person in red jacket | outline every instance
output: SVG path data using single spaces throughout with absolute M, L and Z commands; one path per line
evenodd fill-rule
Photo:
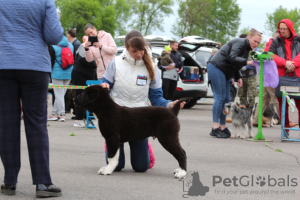
M 275 53 L 274 60 L 276 62 L 279 76 L 286 76 L 286 72 L 290 76 L 294 76 L 294 72 L 298 78 L 300 75 L 300 36 L 296 34 L 293 28 L 293 24 L 291 20 L 287 19 L 282 19 L 278 24 L 278 31 L 279 35 L 272 43 L 269 49 L 269 52 Z M 285 127 L 290 127 L 289 122 L 288 108 L 288 104 L 286 104 L 285 123 Z M 282 102 L 282 98 L 278 98 L 279 106 L 279 116 L 281 117 Z M 295 103 L 298 110 L 300 110 L 300 100 L 295 100 Z M 300 120 L 300 112 L 298 112 L 298 123 Z

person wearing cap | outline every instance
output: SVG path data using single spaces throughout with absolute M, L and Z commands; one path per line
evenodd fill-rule
M 173 63 L 174 65 L 174 63 L 170 56 L 172 48 L 171 50 L 171 47 L 167 46 L 165 46 L 164 50 L 161 55 L 162 56 L 160 56 L 156 59 L 160 60 L 160 64 L 165 68 L 169 66 L 169 65 Z

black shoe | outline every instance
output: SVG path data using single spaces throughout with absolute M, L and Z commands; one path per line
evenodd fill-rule
M 49 197 L 58 197 L 62 195 L 61 189 L 52 184 L 50 185 L 43 184 L 39 184 L 37 185 L 36 186 L 36 197 L 40 198 Z
M 210 134 L 212 136 L 217 136 L 218 134 L 222 132 L 220 128 L 214 129 L 212 127 L 212 130 Z
M 16 188 L 16 185 L 10 185 L 2 184 L 1 187 L 1 192 L 5 194 L 6 195 L 15 195 L 16 191 L 15 192 Z
M 231 133 L 228 128 L 224 128 L 226 129 L 222 130 L 228 137 L 229 139 L 231 137 Z

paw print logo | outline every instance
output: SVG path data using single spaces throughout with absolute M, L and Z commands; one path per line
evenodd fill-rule
M 257 180 L 256 184 L 261 186 L 261 187 L 265 185 L 266 184 L 265 179 L 265 177 L 262 178 L 260 175 L 258 178 L 257 176 Z

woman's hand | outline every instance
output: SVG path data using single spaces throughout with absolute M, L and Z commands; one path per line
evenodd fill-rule
M 103 88 L 107 88 L 109 91 L 110 87 L 109 89 L 109 84 L 107 83 L 103 83 L 99 85 L 103 87 Z
M 249 61 L 247 61 L 247 65 L 254 65 L 253 60 Z
M 93 46 L 97 48 L 101 48 L 102 45 L 98 42 L 95 42 L 94 41 Z
M 89 41 L 85 43 L 85 49 L 89 49 L 91 44 L 91 42 Z
M 176 100 L 174 101 L 170 104 L 170 108 L 173 108 L 178 101 L 179 100 Z M 186 103 L 185 101 L 184 101 L 180 103 L 180 109 L 182 109 Z
M 237 84 L 238 87 L 242 87 L 243 83 L 242 79 L 240 79 L 242 78 L 238 79 Z

